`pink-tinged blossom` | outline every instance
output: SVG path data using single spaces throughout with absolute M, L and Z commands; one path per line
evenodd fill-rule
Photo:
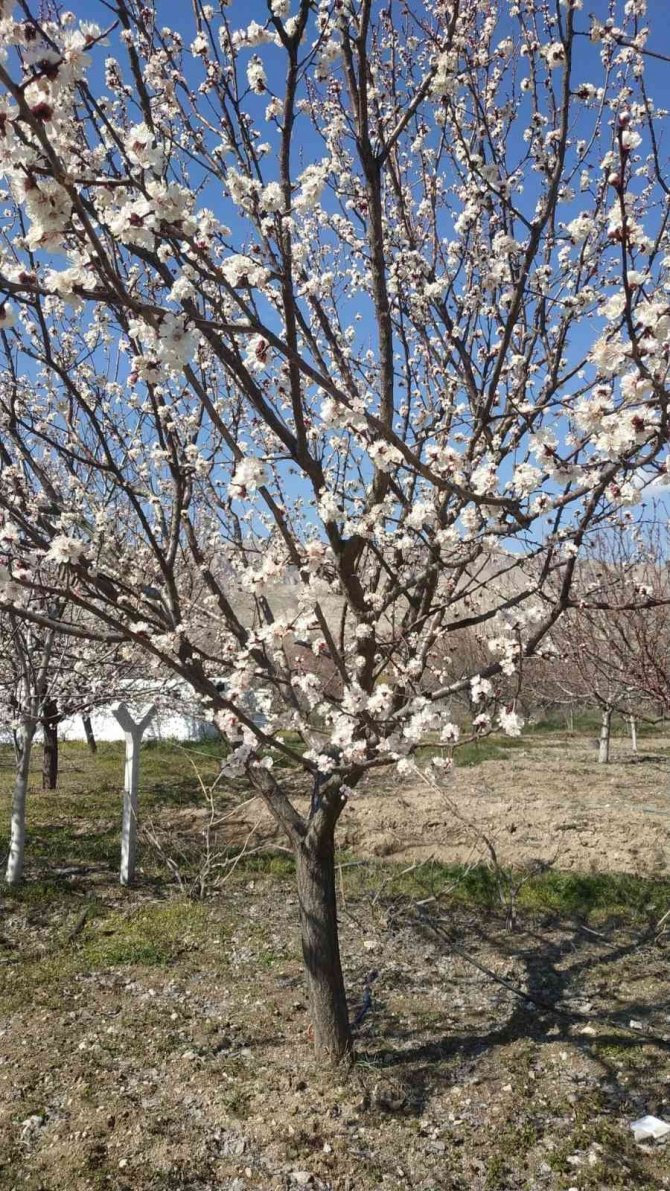
M 242 500 L 247 499 L 256 491 L 258 487 L 265 483 L 267 478 L 267 470 L 263 462 L 250 456 L 246 456 L 237 462 L 234 473 L 229 485 L 229 492 L 232 498 Z
M 59 534 L 54 537 L 46 554 L 45 559 L 60 565 L 76 565 L 86 558 L 88 550 L 84 542 L 64 534 Z
M 263 64 L 260 58 L 255 54 L 250 60 L 247 66 L 247 77 L 250 89 L 255 92 L 261 94 L 265 92 L 267 88 L 267 80 Z

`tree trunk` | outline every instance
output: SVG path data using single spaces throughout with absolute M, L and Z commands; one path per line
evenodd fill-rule
M 631 739 L 631 745 L 633 753 L 637 753 L 637 739 L 636 720 L 634 716 L 631 716 L 629 720 L 630 731 Z
M 97 745 L 94 734 L 90 717 L 89 715 L 82 715 L 82 721 L 87 744 L 91 753 L 96 755 L 97 751 Z
M 334 857 L 334 826 L 326 825 L 315 840 L 310 833 L 299 845 L 296 856 L 302 944 L 309 996 L 315 1049 L 318 1056 L 335 1065 L 352 1053 L 352 1042 L 344 981 L 339 950 Z
M 24 862 L 25 840 L 26 806 L 32 745 L 34 736 L 34 727 L 23 726 L 17 732 L 15 738 L 16 760 L 16 772 L 11 809 L 10 845 L 6 873 L 6 880 L 9 885 L 18 885 L 22 879 Z
M 46 790 L 53 790 L 57 788 L 58 772 L 58 733 L 59 715 L 57 706 L 54 700 L 48 697 L 44 700 L 42 716 L 43 744 L 43 757 L 42 788 Z
M 599 763 L 609 763 L 612 710 L 612 708 L 606 708 L 602 713 L 601 729 L 599 743 L 599 754 L 598 759 Z

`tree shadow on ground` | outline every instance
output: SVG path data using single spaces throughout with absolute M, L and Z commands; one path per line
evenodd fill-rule
M 541 1048 L 549 1044 L 569 1044 L 593 1065 L 608 1109 L 632 1117 L 649 1112 L 668 1115 L 664 1109 L 670 1066 L 670 1036 L 663 1038 L 667 1022 L 667 993 L 661 984 L 658 995 L 630 997 L 619 1005 L 613 1004 L 615 983 L 622 979 L 617 969 L 633 960 L 639 973 L 633 982 L 666 965 L 655 941 L 647 936 L 610 940 L 590 938 L 579 924 L 554 930 L 550 935 L 530 929 L 515 935 L 471 921 L 452 934 L 452 944 L 422 930 L 422 943 L 429 938 L 436 962 L 451 957 L 460 962 L 466 952 L 487 966 L 513 963 L 517 971 L 513 981 L 530 999 L 522 998 L 490 979 L 482 995 L 488 995 L 486 1014 L 493 1022 L 490 1027 L 446 1031 L 427 1030 L 425 1022 L 403 1025 L 393 1022 L 384 1023 L 378 1045 L 371 1037 L 368 1060 L 401 1076 L 410 1089 L 406 1111 L 422 1117 L 437 1089 L 462 1080 L 483 1058 L 499 1052 L 503 1067 L 508 1048 L 523 1041 Z M 411 951 L 416 949 L 416 922 L 405 925 L 396 936 L 396 944 Z M 628 1024 L 638 1019 L 656 1040 L 637 1035 Z M 639 1093 L 628 1081 L 633 1070 Z M 547 1002 L 557 1007 L 557 1013 L 544 1007 Z

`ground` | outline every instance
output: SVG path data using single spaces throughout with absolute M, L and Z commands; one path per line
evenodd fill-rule
M 81 745 L 64 748 L 61 788 L 53 794 L 31 791 L 29 866 L 22 890 L 0 894 L 0 1188 L 54 1191 L 107 1188 L 117 1191 L 269 1191 L 304 1186 L 341 1191 L 417 1188 L 427 1191 L 551 1191 L 670 1188 L 670 1171 L 664 1144 L 636 1145 L 629 1123 L 646 1112 L 670 1120 L 670 1017 L 666 936 L 658 922 L 670 904 L 667 839 L 667 742 L 662 735 L 643 736 L 637 762 L 623 736 L 615 741 L 613 765 L 598 767 L 588 733 L 573 735 L 536 732 L 518 742 L 491 741 L 463 754 L 446 800 L 422 785 L 375 784 L 355 796 L 342 824 L 340 867 L 342 949 L 353 1018 L 372 999 L 357 1029 L 357 1062 L 337 1075 L 319 1070 L 311 1055 L 309 1018 L 302 979 L 291 861 L 244 789 L 216 785 L 213 816 L 202 795 L 219 771 L 214 749 L 151 747 L 143 751 L 141 873 L 133 891 L 117 886 L 120 750 L 106 745 L 94 760 Z M 11 783 L 11 753 L 0 753 L 0 788 L 4 800 Z M 462 820 L 484 829 L 492 850 Z

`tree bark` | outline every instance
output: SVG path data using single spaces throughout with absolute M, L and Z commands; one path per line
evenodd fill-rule
M 58 726 L 60 718 L 57 705 L 53 699 L 47 697 L 44 701 L 42 715 L 43 745 L 43 757 L 42 788 L 46 790 L 53 790 L 57 788 L 58 772 Z
M 10 845 L 6 871 L 6 880 L 9 885 L 18 885 L 22 879 L 24 862 L 26 826 L 26 806 L 32 745 L 34 736 L 34 727 L 23 726 L 17 732 L 15 738 L 16 762 L 16 772 L 11 809 Z
M 315 1049 L 317 1055 L 333 1065 L 350 1057 L 353 1048 L 344 981 L 339 950 L 335 873 L 334 825 L 326 823 L 316 836 L 310 831 L 296 850 L 297 877 L 303 954 L 308 988 Z
M 598 759 L 599 763 L 609 763 L 612 710 L 612 708 L 605 708 L 602 713 L 601 729 L 599 743 L 599 754 Z
M 630 733 L 631 737 L 631 745 L 633 753 L 637 753 L 637 735 L 636 720 L 634 716 L 631 716 L 629 720 Z
M 91 753 L 96 755 L 97 751 L 97 743 L 94 734 L 90 717 L 89 715 L 82 715 L 82 721 L 87 744 Z

